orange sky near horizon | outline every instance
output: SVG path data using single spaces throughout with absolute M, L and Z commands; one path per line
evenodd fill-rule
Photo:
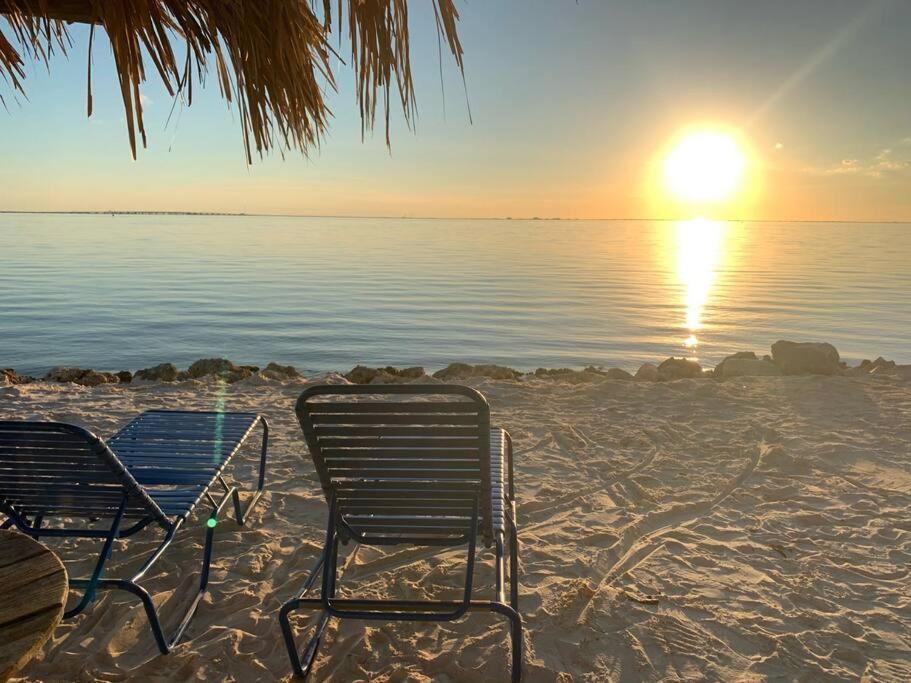
M 502 186 L 476 179 L 438 185 L 406 171 L 389 173 L 401 180 L 373 187 L 366 185 L 353 192 L 339 189 L 341 182 L 317 176 L 302 183 L 281 173 L 261 174 L 255 167 L 240 178 L 190 178 L 180 174 L 147 183 L 141 162 L 128 162 L 135 181 L 99 197 L 95 179 L 88 179 L 76 172 L 56 174 L 50 198 L 47 185 L 37 186 L 25 175 L 6 183 L 0 193 L 3 210 L 172 211 L 320 215 L 439 217 L 446 218 L 523 217 L 597 219 L 628 218 L 685 219 L 704 214 L 714 218 L 734 220 L 911 221 L 911 188 L 904 177 L 884 177 L 872 171 L 853 170 L 847 162 L 844 170 L 808 170 L 777 149 L 761 156 L 750 156 L 746 195 L 733 204 L 704 208 L 690 208 L 668 202 L 656 175 L 662 159 L 653 153 L 632 174 L 606 170 L 599 179 L 595 172 L 584 182 L 555 183 L 552 179 Z M 393 156 L 387 165 L 398 166 Z

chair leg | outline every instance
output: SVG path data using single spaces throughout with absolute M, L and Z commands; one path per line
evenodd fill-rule
M 464 599 L 459 609 L 443 615 L 410 614 L 394 611 L 380 613 L 362 608 L 352 611 L 341 610 L 330 603 L 335 598 L 338 549 L 338 539 L 334 522 L 336 507 L 334 497 L 330 502 L 330 511 L 326 542 L 323 553 L 311 572 L 301 592 L 283 605 L 279 615 L 282 632 L 294 673 L 298 676 L 308 676 L 315 661 L 322 635 L 332 616 L 368 619 L 428 621 L 454 621 L 470 610 L 490 610 L 503 615 L 510 621 L 511 648 L 511 680 L 515 683 L 521 681 L 523 639 L 521 618 L 516 609 L 505 603 L 504 586 L 505 543 L 501 533 L 496 540 L 496 600 L 489 603 L 471 600 L 476 535 L 469 538 L 469 552 Z M 291 612 L 303 607 L 310 609 L 322 609 L 302 658 L 298 653 L 289 619 Z M 518 605 L 517 545 L 514 526 L 510 539 L 511 543 L 510 600 Z M 322 598 L 303 600 L 315 582 L 320 569 L 322 569 Z M 474 512 L 473 528 L 477 526 L 477 503 Z
M 318 622 L 315 627 L 314 632 L 305 650 L 301 664 L 301 669 L 297 674 L 305 678 L 308 677 L 314 664 L 323 633 L 331 617 L 327 610 L 320 613 Z
M 207 531 L 206 545 L 202 570 L 200 578 L 200 586 L 194 598 L 185 611 L 178 626 L 169 637 L 165 634 L 156 608 L 148 592 L 143 587 L 131 580 L 111 580 L 115 587 L 130 592 L 140 599 L 144 608 L 159 651 L 163 654 L 168 654 L 180 641 L 207 590 L 208 577 L 211 558 L 212 531 L 210 527 Z
M 157 560 L 173 539 L 180 522 L 170 531 L 162 543 L 149 558 L 138 572 L 129 579 L 100 579 L 94 578 L 90 580 L 74 579 L 69 582 L 72 587 L 85 586 L 89 588 L 93 597 L 95 588 L 102 589 L 117 589 L 126 591 L 139 598 L 143 606 L 158 649 L 163 654 L 167 654 L 178 644 L 196 611 L 207 590 L 213 551 L 215 521 L 228 499 L 227 495 L 221 503 L 211 514 L 207 521 L 203 555 L 198 590 L 192 601 L 185 610 L 177 627 L 170 636 L 165 633 L 158 612 L 150 595 L 146 589 L 137 583 Z M 85 606 L 81 604 L 77 609 L 68 614 L 77 613 Z M 91 601 L 83 599 L 86 604 Z
M 133 581 L 125 579 L 110 579 L 102 581 L 101 587 L 118 589 L 126 591 L 139 598 L 145 611 L 154 639 L 161 654 L 168 654 L 184 630 L 180 628 L 176 638 L 168 638 L 164 632 L 155 606 L 147 590 Z M 194 600 L 191 607 L 194 612 L 199 600 Z M 183 623 L 187 619 L 183 619 L 182 624 L 185 629 Z
M 513 609 L 507 605 L 495 602 L 491 604 L 491 610 L 500 614 L 508 618 L 510 622 L 511 652 L 511 681 L 514 683 L 521 681 L 522 675 L 522 652 L 523 646 L 522 623 L 521 616 Z
M 203 597 L 207 590 L 212 554 L 214 535 L 214 526 L 207 524 L 203 561 L 200 576 L 199 588 L 193 601 L 187 610 L 172 638 L 169 647 L 175 646 L 182 636 Z M 209 519 L 215 520 L 214 516 Z
M 509 517 L 510 531 L 510 602 L 515 616 L 510 616 L 511 624 L 512 652 L 512 665 L 513 681 L 520 682 L 522 675 L 522 656 L 523 644 L 522 623 L 519 602 L 519 543 L 514 513 Z
M 123 497 L 109 532 L 106 537 L 91 577 L 87 580 L 69 580 L 69 587 L 80 587 L 85 589 L 82 598 L 74 608 L 65 611 L 63 618 L 68 619 L 79 614 L 94 601 L 97 588 L 103 584 L 101 577 L 106 563 L 112 554 L 114 542 L 118 535 L 119 528 L 125 511 L 127 498 Z M 40 515 L 36 520 L 35 528 L 40 522 Z
M 502 535 L 498 532 L 495 542 L 495 593 L 497 601 L 503 601 L 504 595 L 504 544 Z
M 296 598 L 289 601 L 283 605 L 280 615 L 281 625 L 286 646 L 295 674 L 304 677 L 308 675 L 316 658 L 322 635 L 331 616 L 329 609 L 329 600 L 335 597 L 335 583 L 337 568 L 338 547 L 337 524 L 337 503 L 333 494 L 329 502 L 329 513 L 326 532 L 326 539 L 323 552 L 307 579 L 303 588 Z M 324 606 L 304 654 L 303 662 L 299 657 L 289 620 L 290 613 L 303 605 L 303 598 L 314 584 L 320 568 L 322 569 L 321 600 Z
M 519 609 L 519 562 L 518 558 L 519 552 L 519 545 L 516 525 L 513 517 L 509 517 L 510 534 L 510 603 L 513 609 L 518 613 Z
M 236 520 L 239 525 L 244 525 L 250 513 L 258 502 L 264 492 L 265 484 L 265 471 L 267 455 L 269 429 L 268 424 L 265 418 L 260 418 L 263 432 L 261 449 L 259 470 L 257 480 L 257 489 L 245 508 L 241 504 L 239 493 L 236 487 L 232 494 Z
M 497 536 L 495 548 L 495 557 L 496 601 L 491 603 L 491 610 L 507 617 L 510 621 L 512 682 L 517 682 L 521 680 L 522 645 L 522 626 L 521 617 L 518 611 L 518 576 L 517 559 L 518 549 L 515 526 L 510 518 L 510 605 L 505 604 L 504 595 L 504 545 L 502 535 Z
M 295 675 L 303 677 L 308 676 L 315 661 L 323 632 L 328 624 L 331 615 L 325 609 L 321 612 L 313 633 L 301 659 L 298 652 L 289 618 L 291 613 L 300 607 L 299 601 L 310 591 L 320 573 L 327 571 L 326 562 L 327 551 L 325 550 L 312 569 L 301 591 L 296 598 L 290 600 L 283 605 L 279 615 L 282 632 L 286 647 Z
M 148 562 L 139 574 L 129 579 L 102 579 L 98 584 L 98 588 L 125 590 L 140 599 L 143 606 L 158 649 L 163 654 L 167 654 L 178 644 L 196 611 L 200 602 L 207 591 L 207 586 L 212 555 L 214 527 L 207 525 L 203 559 L 198 590 L 192 601 L 184 612 L 177 627 L 170 636 L 165 633 L 158 612 L 150 595 L 147 590 L 136 582 L 152 564 Z
M 40 535 L 40 531 L 41 525 L 43 521 L 43 515 L 39 514 L 40 515 L 36 515 L 32 525 L 34 531 L 31 533 L 32 539 L 39 540 Z

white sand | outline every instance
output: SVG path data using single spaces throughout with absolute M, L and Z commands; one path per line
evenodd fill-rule
M 522 611 L 526 625 L 526 681 L 840 679 L 911 681 L 911 382 L 892 377 L 811 377 L 653 383 L 613 381 L 576 385 L 539 381 L 476 383 L 490 400 L 497 423 L 512 431 L 517 448 L 522 571 Z M 290 675 L 276 617 L 281 603 L 297 591 L 320 547 L 326 510 L 291 409 L 304 382 L 269 382 L 256 378 L 223 389 L 213 382 L 94 388 L 44 384 L 0 388 L 0 416 L 77 422 L 107 436 L 141 410 L 153 407 L 257 410 L 267 415 L 273 427 L 268 494 L 244 530 L 229 520 L 219 525 L 211 590 L 180 646 L 171 655 L 158 657 L 140 608 L 129 596 L 109 593 L 83 615 L 61 626 L 41 659 L 23 671 L 32 680 L 274 680 Z M 315 680 L 427 681 L 504 680 L 508 653 L 505 623 L 496 616 L 474 615 L 454 624 L 334 623 L 326 633 Z M 342 580 L 371 595 L 454 595 L 461 576 L 458 550 L 437 557 L 425 550 L 359 550 L 345 568 Z M 148 586 L 164 601 L 192 595 L 203 528 L 197 519 L 159 566 Z M 132 552 L 151 550 L 157 535 L 147 532 Z M 491 586 L 489 567 L 478 577 L 478 596 Z

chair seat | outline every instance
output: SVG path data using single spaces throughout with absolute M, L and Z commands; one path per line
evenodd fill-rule
M 142 413 L 106 442 L 134 478 L 167 515 L 180 517 L 188 515 L 241 447 L 260 419 L 256 413 L 171 411 L 155 410 Z
M 159 506 L 166 515 L 173 516 L 186 516 L 195 507 L 202 495 L 204 489 L 194 489 L 157 490 L 149 490 L 149 495 Z

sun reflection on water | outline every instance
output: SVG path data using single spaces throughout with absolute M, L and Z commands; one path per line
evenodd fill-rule
M 723 254 L 727 225 L 723 222 L 700 218 L 679 222 L 676 226 L 677 277 L 684 286 L 685 329 L 689 334 L 683 341 L 683 346 L 694 352 L 699 343 L 697 333 L 703 326 L 703 312 L 709 298 Z

